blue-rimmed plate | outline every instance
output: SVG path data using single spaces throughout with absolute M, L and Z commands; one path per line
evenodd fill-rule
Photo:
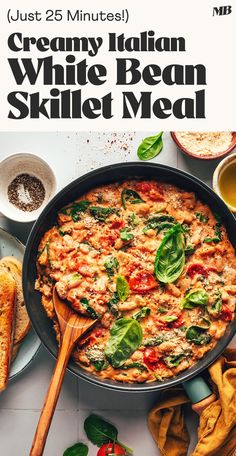
M 23 340 L 17 355 L 11 367 L 10 372 L 10 380 L 20 374 L 32 361 L 35 357 L 39 349 L 41 344 L 40 340 L 33 329 L 32 327 L 27 335 Z M 23 244 L 16 238 L 4 229 L 0 228 L 0 258 L 7 256 L 13 256 L 17 258 L 21 261 L 23 260 L 24 252 L 25 249 Z

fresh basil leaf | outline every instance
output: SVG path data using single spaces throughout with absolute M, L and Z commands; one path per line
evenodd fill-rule
M 159 336 L 155 336 L 151 338 L 148 338 L 143 341 L 143 345 L 146 346 L 157 346 L 164 342 L 165 340 L 164 336 L 162 335 L 157 335 Z
M 210 343 L 211 339 L 211 335 L 209 333 L 205 333 L 207 329 L 196 325 L 193 325 L 188 328 L 186 332 L 186 339 L 192 342 L 196 345 L 202 345 Z
M 116 291 L 119 299 L 123 302 L 128 298 L 130 289 L 127 281 L 124 276 L 120 275 L 118 275 L 116 281 Z
M 164 361 L 166 365 L 170 368 L 175 367 L 177 367 L 184 358 L 185 358 L 185 353 L 177 355 L 172 355 L 165 357 L 164 356 Z
M 89 301 L 88 302 L 87 298 L 82 298 L 81 297 L 80 302 L 89 314 L 92 317 L 90 318 L 97 319 L 98 317 L 98 316 L 94 309 L 90 306 Z
M 111 256 L 105 261 L 104 266 L 108 275 L 111 276 L 112 276 L 117 272 L 119 267 L 119 263 L 117 259 L 115 257 Z
M 168 322 L 169 323 L 177 320 L 178 318 L 177 316 L 173 315 L 168 315 L 164 317 L 163 316 L 164 321 Z
M 155 262 L 154 266 L 155 274 L 158 280 L 163 283 L 171 283 L 177 280 L 181 274 L 183 270 L 185 262 L 185 256 L 183 236 L 183 230 L 180 224 L 177 224 L 167 232 L 162 241 L 157 251 L 156 256 Z
M 63 456 L 87 456 L 89 451 L 88 446 L 83 443 L 76 443 L 76 444 L 68 448 L 64 451 Z
M 101 222 L 105 222 L 108 217 L 113 214 L 119 215 L 119 210 L 115 208 L 104 207 L 98 206 L 91 206 L 90 209 L 90 214 L 96 219 Z
M 157 311 L 162 314 L 164 314 L 168 313 L 168 309 L 165 308 L 160 306 L 160 307 L 157 308 Z
M 181 308 L 191 309 L 196 306 L 206 306 L 208 302 L 208 295 L 205 290 L 201 289 L 197 290 L 194 290 L 189 292 L 182 301 L 181 304 Z
M 137 152 L 137 154 L 140 160 L 148 160 L 152 159 L 160 153 L 163 147 L 163 143 L 162 138 L 163 132 L 159 132 L 157 135 L 148 137 L 144 139 L 143 140 L 139 146 Z
M 123 189 L 121 195 L 121 199 L 124 209 L 126 209 L 126 201 L 128 201 L 132 204 L 138 204 L 144 202 L 144 201 L 136 191 L 129 189 Z
M 137 319 L 135 320 L 139 320 L 146 317 L 147 316 L 149 316 L 151 312 L 151 309 L 148 307 L 143 307 L 143 308 L 134 314 L 133 314 L 132 318 Z
M 216 318 L 218 317 L 221 312 L 222 308 L 222 294 L 220 290 L 217 290 L 215 294 L 216 296 L 211 306 L 209 304 L 207 311 L 208 309 L 208 313 Z
M 125 362 L 141 344 L 143 335 L 142 330 L 140 323 L 136 320 L 132 318 L 121 318 L 115 322 L 111 328 L 110 332 L 110 336 L 108 340 L 107 344 L 105 348 L 105 354 L 110 364 L 115 368 L 122 366 Z
M 88 439 L 95 445 L 99 447 L 103 445 L 104 443 L 115 442 L 117 441 L 118 432 L 114 425 L 106 421 L 101 417 L 95 414 L 92 414 L 86 418 L 84 424 L 84 429 Z
M 146 371 L 148 370 L 146 366 L 145 365 L 138 362 L 133 362 L 131 363 L 125 364 L 122 366 L 121 367 L 122 370 L 127 370 L 132 368 L 136 368 L 140 370 L 141 371 Z
M 125 241 L 129 241 L 134 238 L 134 235 L 131 233 L 129 233 L 129 229 L 128 228 L 124 228 L 120 230 L 120 236 L 121 240 Z
M 209 217 L 199 212 L 195 212 L 195 213 L 196 218 L 200 219 L 198 220 L 205 224 L 208 222 L 209 218 Z

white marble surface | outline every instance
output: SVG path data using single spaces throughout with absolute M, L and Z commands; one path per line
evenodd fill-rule
M 159 454 L 146 425 L 147 413 L 156 402 L 158 398 L 156 393 L 140 394 L 127 394 L 115 392 L 91 385 L 67 372 L 45 449 L 44 456 L 62 456 L 65 449 L 78 441 L 87 441 L 82 428 L 84 420 L 93 410 L 115 423 L 119 431 L 119 436 L 121 440 L 134 449 L 135 456 L 154 456 Z M 11 153 L 22 152 L 30 152 L 35 153 L 46 159 L 53 168 L 56 174 L 58 182 L 58 190 L 77 177 L 95 168 L 112 163 L 137 160 L 136 150 L 141 139 L 150 134 L 119 133 L 115 134 L 93 133 L 23 133 L 0 133 L 0 160 Z M 33 436 L 40 411 L 54 365 L 54 360 L 42 346 L 37 357 L 26 371 L 11 382 L 8 388 L 0 397 L 0 456 L 28 456 Z M 169 134 L 164 135 L 164 148 L 160 155 L 153 160 L 157 163 L 162 163 L 183 169 L 199 177 L 210 185 L 212 173 L 217 163 L 193 161 L 178 151 Z M 25 242 L 31 225 L 24 225 L 8 220 L 0 214 L 0 226 L 6 228 Z M 190 452 L 196 441 L 197 417 L 188 410 L 188 424 L 192 438 Z M 90 444 L 89 456 L 96 456 L 97 448 Z

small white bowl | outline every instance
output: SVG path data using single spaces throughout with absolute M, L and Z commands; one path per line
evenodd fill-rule
M 17 153 L 7 157 L 0 162 L 0 212 L 7 217 L 12 220 L 20 222 L 31 222 L 37 219 L 42 210 L 55 193 L 56 191 L 56 179 L 54 173 L 49 165 L 40 157 L 30 153 Z M 45 189 L 45 198 L 41 206 L 36 210 L 30 212 L 21 210 L 19 209 L 9 201 L 8 194 L 8 187 L 16 176 L 25 173 L 38 178 L 42 183 Z
M 230 204 L 225 201 L 221 193 L 219 184 L 221 176 L 224 170 L 230 165 L 234 162 L 236 163 L 236 153 L 233 154 L 228 156 L 221 161 L 216 168 L 213 174 L 213 178 L 212 185 L 213 189 L 222 199 L 227 205 L 231 211 L 235 213 L 236 211 L 236 207 L 231 206 Z

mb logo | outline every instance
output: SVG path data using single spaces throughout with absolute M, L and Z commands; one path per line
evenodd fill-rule
M 227 15 L 231 14 L 232 10 L 232 6 L 230 5 L 227 6 L 213 7 L 213 16 L 217 15 L 218 16 Z

